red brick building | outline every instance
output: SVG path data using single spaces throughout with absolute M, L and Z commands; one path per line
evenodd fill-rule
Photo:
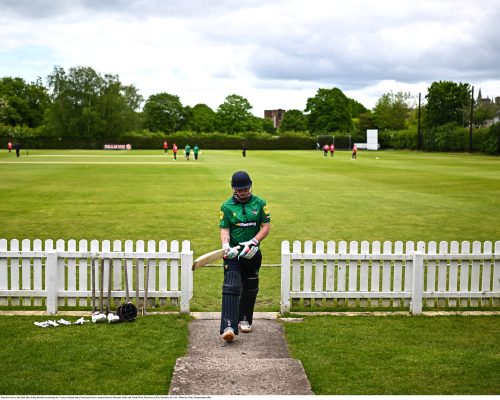
M 273 125 L 275 129 L 279 129 L 281 121 L 286 111 L 286 110 L 279 109 L 277 110 L 265 110 L 264 113 L 264 118 L 269 119 L 273 121 Z

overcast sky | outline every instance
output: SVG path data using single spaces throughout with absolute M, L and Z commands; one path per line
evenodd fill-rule
M 481 88 L 483 97 L 500 97 L 500 0 L 274 0 L 0 0 L 0 76 L 22 77 L 30 83 L 40 76 L 44 82 L 57 64 L 67 71 L 72 67 L 88 66 L 102 74 L 108 73 L 118 75 L 123 85 L 135 85 L 145 99 L 152 94 L 166 92 L 178 96 L 184 106 L 204 103 L 216 110 L 229 94 L 244 96 L 252 104 L 254 115 L 263 116 L 263 109 L 304 109 L 308 98 L 314 96 L 319 88 L 337 88 L 371 109 L 383 93 L 405 91 L 417 97 L 420 91 L 424 97 L 431 82 L 445 80 L 468 83 L 475 86 L 475 94 Z

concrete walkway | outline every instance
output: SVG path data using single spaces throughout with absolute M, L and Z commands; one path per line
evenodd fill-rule
M 274 313 L 256 313 L 251 333 L 240 333 L 233 342 L 223 342 L 219 335 L 220 314 L 205 313 L 190 323 L 189 349 L 187 355 L 177 360 L 170 387 L 169 395 L 313 395 L 310 384 L 300 361 L 290 358 L 282 324 L 276 320 Z

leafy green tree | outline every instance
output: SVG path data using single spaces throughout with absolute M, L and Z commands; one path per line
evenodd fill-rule
M 233 134 L 239 132 L 258 131 L 262 130 L 260 120 L 251 113 L 252 107 L 248 100 L 241 96 L 233 94 L 226 97 L 225 102 L 219 106 L 217 113 L 218 127 L 221 132 Z
M 308 98 L 305 111 L 309 113 L 308 120 L 309 131 L 314 134 L 318 134 L 339 131 L 348 132 L 352 130 L 353 124 L 351 117 L 351 103 L 349 98 L 345 96 L 343 92 L 337 88 L 331 89 L 319 89 L 316 95 L 312 98 Z
M 366 130 L 369 129 L 376 129 L 377 127 L 375 122 L 374 119 L 373 113 L 369 110 L 367 110 L 367 111 L 359 115 L 358 116 L 354 121 L 355 127 L 355 129 L 358 135 L 362 135 L 366 134 Z
M 302 111 L 295 109 L 287 110 L 283 118 L 280 125 L 280 132 L 293 132 L 291 131 L 299 132 L 303 132 L 307 131 L 307 118 Z
M 101 139 L 105 134 L 112 137 L 116 137 L 125 132 L 131 131 L 140 128 L 140 121 L 135 110 L 139 109 L 143 99 L 134 86 L 122 86 L 117 76 L 109 75 L 105 75 L 105 85 L 100 96 L 96 100 L 96 108 L 100 113 L 100 118 L 95 118 L 95 124 L 101 125 L 100 133 Z
M 166 93 L 158 93 L 150 96 L 146 102 L 143 111 L 143 123 L 145 128 L 154 131 L 161 131 L 171 133 L 181 130 L 184 126 L 186 121 L 186 117 L 184 108 L 178 96 Z
M 261 122 L 262 126 L 261 130 L 262 130 L 265 132 L 272 134 L 276 133 L 276 129 L 277 130 L 274 126 L 274 125 L 273 121 L 267 118 L 261 118 Z
M 349 99 L 351 114 L 351 118 L 356 118 L 360 115 L 367 112 L 368 110 L 364 105 L 357 101 L 353 99 Z
M 185 114 L 186 112 L 187 118 L 186 129 L 190 130 L 194 132 L 214 132 L 216 129 L 216 114 L 208 105 L 204 104 L 198 104 L 193 107 L 186 107 Z
M 137 128 L 139 120 L 136 110 L 142 102 L 142 98 L 134 86 L 122 86 L 117 75 L 107 74 L 103 76 L 89 67 L 80 67 L 70 68 L 67 74 L 62 67 L 55 67 L 53 73 L 48 76 L 48 81 L 52 102 L 47 115 L 47 126 L 54 135 L 87 144 L 97 143 L 107 137 L 119 135 Z
M 398 92 L 394 94 L 392 91 L 389 93 L 385 93 L 377 102 L 374 108 L 373 115 L 373 119 L 378 129 L 383 130 L 387 129 L 392 130 L 401 130 L 405 129 L 411 107 L 407 104 L 411 97 L 410 93 Z
M 6 96 L 0 95 L 0 123 L 2 123 L 7 124 L 8 116 L 9 115 L 8 111 L 9 103 Z
M 466 83 L 457 83 L 449 81 L 441 81 L 437 82 L 433 82 L 429 88 L 426 96 L 427 102 L 425 107 L 426 111 L 426 120 L 427 126 L 432 127 L 438 126 L 453 122 L 463 126 L 467 107 L 470 105 L 471 89 L 470 85 Z
M 485 122 L 494 118 L 496 114 L 497 110 L 497 106 L 493 103 L 482 103 L 475 106 L 473 113 L 473 124 L 475 127 L 479 127 L 483 126 Z M 466 123 L 463 125 L 468 125 L 470 118 L 470 109 L 466 113 Z
M 68 137 L 74 140 L 78 138 L 89 141 L 92 140 L 93 120 L 97 112 L 96 105 L 96 101 L 102 86 L 102 80 L 96 72 L 90 67 L 84 67 L 70 68 L 68 75 L 62 67 L 55 67 L 53 73 L 49 75 L 47 81 L 51 91 L 52 103 L 48 116 L 48 127 L 56 136 L 63 137 Z
M 27 83 L 21 78 L 4 77 L 0 79 L 0 121 L 6 125 L 15 126 L 27 126 L 33 128 L 42 125 L 45 111 L 49 107 L 50 99 L 46 89 L 43 85 L 39 77 L 36 82 Z

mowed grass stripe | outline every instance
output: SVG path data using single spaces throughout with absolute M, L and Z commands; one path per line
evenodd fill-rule
M 134 164 L 141 165 L 159 165 L 159 162 L 149 161 L 151 162 L 145 161 L 90 161 L 23 161 L 18 162 L 17 164 L 94 164 L 103 165 L 107 164 L 126 165 L 130 165 Z M 169 165 L 194 166 L 196 163 L 184 163 L 173 161 L 168 160 L 163 162 L 163 165 Z M 0 164 L 7 164 L 12 165 L 12 162 L 0 161 Z
M 176 164 L 160 151 L 132 151 L 129 156 L 134 162 L 92 164 L 105 161 L 105 151 L 42 151 L 48 161 L 61 161 L 60 156 L 71 155 L 75 161 L 67 164 L 27 164 L 18 169 L 15 162 L 3 169 L 3 178 L 0 184 L 0 213 L 3 223 L 0 235 L 7 238 L 119 239 L 190 240 L 196 256 L 219 246 L 218 221 L 220 203 L 231 195 L 230 178 L 233 171 L 245 169 L 249 172 L 254 182 L 254 193 L 265 198 L 272 213 L 272 232 L 262 245 L 265 263 L 278 263 L 281 240 L 354 240 L 361 241 L 498 240 L 500 227 L 500 162 L 498 157 L 387 151 L 358 153 L 358 160 L 352 161 L 350 151 L 337 151 L 334 158 L 315 151 L 249 151 L 244 159 L 238 150 L 227 151 L 205 150 L 200 160 L 187 161 L 180 155 Z M 150 159 L 143 165 L 141 156 L 158 156 L 158 163 Z M 196 165 L 196 168 L 169 168 L 172 165 Z M 7 153 L 0 153 L 0 161 L 5 161 Z M 108 161 L 117 160 L 112 153 Z M 119 162 L 124 161 L 125 155 L 120 155 Z M 59 156 L 51 160 L 49 154 Z

